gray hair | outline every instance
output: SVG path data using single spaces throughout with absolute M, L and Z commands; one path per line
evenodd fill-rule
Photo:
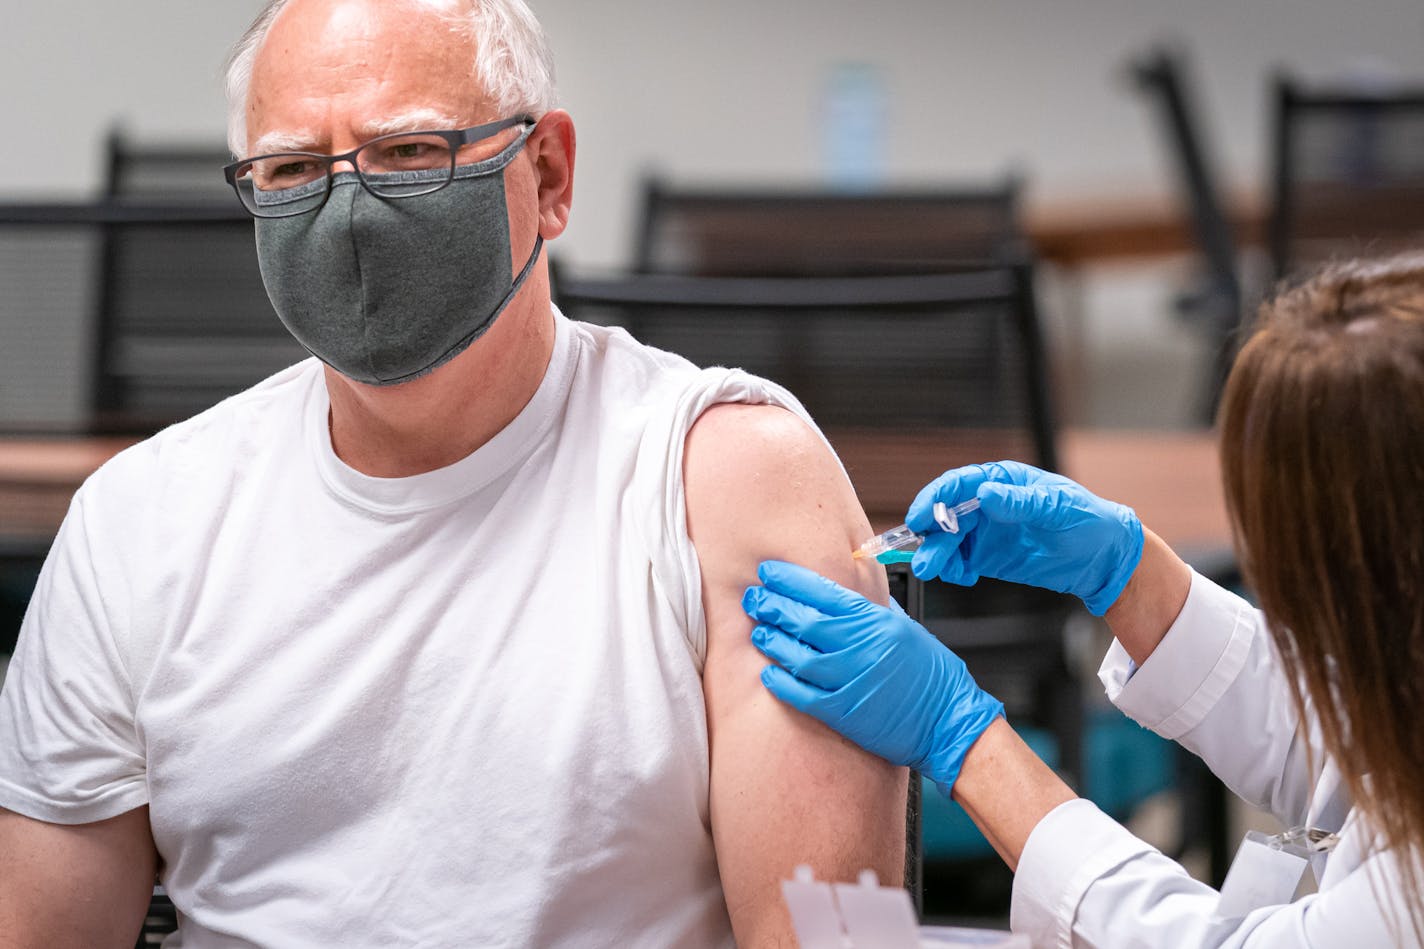
M 470 35 L 477 45 L 472 77 L 505 115 L 530 113 L 538 117 L 556 107 L 553 61 L 543 29 L 524 0 L 435 0 L 401 0 L 426 7 Z M 273 24 L 291 0 L 269 0 L 229 54 L 225 69 L 227 108 L 228 144 L 234 155 L 241 157 L 246 149 L 246 109 L 254 62 Z

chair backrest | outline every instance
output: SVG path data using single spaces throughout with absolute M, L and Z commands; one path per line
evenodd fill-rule
M 1274 88 L 1274 204 L 1269 232 L 1273 262 L 1277 278 L 1332 258 L 1382 254 L 1419 246 L 1424 240 L 1424 84 L 1385 88 L 1305 86 L 1288 76 L 1279 76 Z
M 96 282 L 96 326 L 92 368 L 93 430 L 145 434 L 193 414 L 308 355 L 290 336 L 272 310 L 258 270 L 252 222 L 221 175 L 228 152 L 218 144 L 137 144 L 115 131 L 108 139 L 106 188 L 110 210 L 98 227 L 101 240 Z
M 147 202 L 177 201 L 183 203 L 205 200 L 226 201 L 235 197 L 223 176 L 222 167 L 232 159 L 226 147 L 218 143 L 178 141 L 164 143 L 135 141 L 118 126 L 110 129 L 105 141 L 105 163 L 104 194 L 111 199 L 126 199 Z
M 1187 299 L 1192 304 L 1187 314 L 1201 322 L 1213 354 L 1204 376 L 1196 415 L 1208 425 L 1214 418 L 1218 398 L 1234 356 L 1243 309 L 1238 264 L 1238 245 L 1223 205 L 1213 166 L 1209 159 L 1197 108 L 1192 96 L 1185 56 L 1173 46 L 1160 46 L 1130 65 L 1131 76 L 1140 90 L 1149 95 L 1158 112 L 1197 249 L 1205 267 L 1205 287 Z
M 645 343 L 683 355 L 698 365 L 736 365 L 788 386 L 826 430 L 925 432 L 945 443 L 945 457 L 977 460 L 1001 455 L 1056 468 L 1054 428 L 1048 401 L 1046 365 L 1028 263 L 1019 263 L 954 274 L 842 278 L 735 278 L 640 275 L 589 278 L 559 275 L 554 295 L 566 313 L 592 322 L 621 325 Z
M 258 270 L 252 222 L 234 199 L 223 204 L 136 206 L 129 203 L 110 211 L 100 226 L 103 238 L 97 285 L 97 314 L 92 381 L 94 431 L 145 434 L 194 414 L 308 355 L 285 330 L 272 309 Z
M 856 192 L 816 189 L 675 188 L 654 177 L 646 181 L 633 267 L 638 273 L 701 276 L 840 276 L 935 273 L 1017 256 L 1024 243 L 1018 215 L 1018 179 L 1010 177 L 977 187 Z

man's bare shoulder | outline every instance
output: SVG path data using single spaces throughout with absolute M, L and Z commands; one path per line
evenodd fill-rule
M 729 403 L 708 408 L 689 431 L 684 469 L 688 500 L 688 527 L 709 584 L 754 582 L 756 564 L 765 559 L 794 559 L 874 596 L 883 589 L 883 578 L 862 576 L 848 554 L 871 530 L 852 487 L 833 451 L 819 433 L 793 412 L 777 406 Z
M 701 510 L 688 509 L 691 518 L 701 514 L 730 542 L 766 542 L 787 531 L 823 530 L 829 523 L 843 523 L 847 551 L 852 537 L 866 525 L 850 485 L 834 453 L 822 437 L 794 412 L 775 405 L 727 403 L 713 406 L 701 415 L 688 434 L 685 470 L 691 503 Z M 713 490 L 696 490 L 703 484 Z

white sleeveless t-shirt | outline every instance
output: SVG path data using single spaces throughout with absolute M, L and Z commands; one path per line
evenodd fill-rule
M 186 949 L 249 946 L 728 946 L 732 939 L 710 834 L 708 745 L 701 678 L 705 631 L 698 566 L 686 529 L 682 471 L 684 437 L 701 411 L 715 402 L 777 403 L 805 415 L 785 390 L 736 370 L 702 370 L 614 331 L 556 316 L 555 350 L 544 381 L 522 414 L 481 449 L 449 467 L 409 478 L 373 479 L 345 466 L 331 450 L 322 367 L 311 359 L 117 456 L 81 488 L 41 577 L 0 702 L 0 807 L 63 824 L 100 820 L 148 803 L 165 886 L 182 913 Z

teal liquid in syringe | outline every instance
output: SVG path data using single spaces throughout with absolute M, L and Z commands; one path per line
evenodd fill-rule
M 853 554 L 854 559 L 872 557 L 882 564 L 905 563 L 911 561 L 915 551 L 923 544 L 924 536 L 914 532 L 906 525 L 902 524 L 864 542 Z M 932 510 L 935 521 L 945 533 L 959 533 L 959 518 L 980 508 L 978 498 L 972 498 L 951 507 L 937 501 Z

